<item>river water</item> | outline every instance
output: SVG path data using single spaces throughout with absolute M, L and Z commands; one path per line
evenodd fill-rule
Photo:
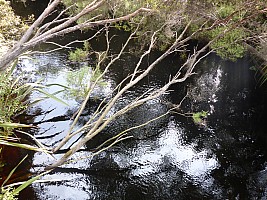
M 250 199 L 254 197 L 265 198 L 265 149 L 262 143 L 264 137 L 260 122 L 264 106 L 263 102 L 264 93 L 258 91 L 254 72 L 248 69 L 252 66 L 248 57 L 234 63 L 222 60 L 213 54 L 199 64 L 196 70 L 197 74 L 187 82 L 180 85 L 173 86 L 169 93 L 138 108 L 128 113 L 114 122 L 95 139 L 74 156 L 77 160 L 73 163 L 60 167 L 44 177 L 44 179 L 55 180 L 47 183 L 35 183 L 21 194 L 21 199 L 186 199 Z M 38 125 L 39 129 L 33 131 L 34 136 L 49 147 L 55 146 L 65 135 L 71 122 L 70 118 L 77 109 L 80 101 L 71 100 L 63 93 L 57 96 L 66 101 L 69 107 L 50 99 L 40 102 L 28 111 L 29 119 L 28 123 Z M 164 102 L 179 103 L 185 95 L 187 90 L 189 95 L 182 105 L 182 112 L 189 112 L 208 111 L 207 126 L 201 127 L 195 124 L 192 119 L 174 113 L 135 131 L 128 133 L 133 137 L 92 158 L 80 159 L 91 155 L 91 150 L 107 138 L 127 128 L 131 125 L 137 125 L 166 112 L 168 108 Z M 34 78 L 44 78 L 44 83 L 57 83 L 66 84 L 66 78 L 69 71 L 76 67 L 66 60 L 67 56 L 65 52 L 58 52 L 44 55 L 36 54 L 33 59 L 26 59 L 22 61 L 24 71 L 30 71 Z M 179 57 L 171 57 L 157 67 L 156 71 L 140 84 L 123 96 L 118 105 L 123 105 L 148 89 L 161 86 L 177 65 Z M 105 78 L 106 85 L 102 88 L 98 88 L 88 106 L 87 111 L 79 121 L 79 127 L 86 121 L 97 104 L 97 99 L 103 99 L 130 70 L 129 60 L 125 60 L 113 68 Z M 52 162 L 51 158 L 42 153 L 35 153 L 32 158 L 31 173 L 36 172 Z M 51 94 L 61 88 L 56 86 L 48 90 Z M 36 99 L 41 94 L 33 94 L 31 98 Z M 75 142 L 78 136 L 70 142 Z M 128 58 L 135 60 L 134 56 Z M 60 157 L 60 153 L 55 156 Z
M 266 125 L 264 118 L 266 106 L 265 99 L 265 86 L 259 87 L 255 72 L 250 69 L 253 65 L 248 56 L 235 62 L 226 61 L 219 58 L 215 54 L 211 54 L 196 67 L 196 75 L 192 76 L 189 81 L 171 87 L 168 93 L 133 110 L 109 125 L 100 135 L 90 142 L 74 156 L 75 162 L 60 167 L 42 178 L 51 181 L 44 183 L 36 183 L 21 192 L 19 199 L 35 199 L 42 200 L 47 199 L 72 200 L 76 199 L 115 200 L 123 199 L 127 200 L 200 199 L 267 199 L 266 139 L 265 135 Z M 45 100 L 33 106 L 26 114 L 24 118 L 27 123 L 37 125 L 39 129 L 29 130 L 37 139 L 48 147 L 53 147 L 62 139 L 70 127 L 72 115 L 77 111 L 80 101 L 69 98 L 65 92 L 56 95 L 69 104 L 69 107 L 50 99 Z M 67 73 L 82 66 L 68 62 L 66 50 L 47 54 L 34 54 L 31 59 L 25 58 L 20 61 L 24 72 L 31 74 L 33 80 L 43 79 L 43 83 L 55 83 L 66 84 Z M 181 107 L 182 113 L 208 111 L 207 124 L 204 128 L 194 123 L 192 119 L 175 113 L 170 114 L 142 128 L 129 132 L 133 138 L 124 141 L 94 157 L 90 157 L 94 148 L 104 140 L 130 126 L 139 124 L 165 113 L 169 109 L 165 102 L 178 104 L 187 93 L 188 95 Z M 104 78 L 106 85 L 97 89 L 93 94 L 85 112 L 79 121 L 78 127 L 86 122 L 97 105 L 104 97 L 108 96 L 114 87 L 128 74 L 137 58 L 133 56 L 127 56 L 109 71 Z M 179 64 L 179 56 L 170 56 L 156 68 L 154 72 L 120 99 L 113 112 L 126 103 L 135 98 L 143 92 L 163 85 Z M 30 159 L 30 173 L 38 172 L 54 160 L 44 153 L 34 153 Z M 62 88 L 54 86 L 47 91 L 52 93 Z M 152 61 L 160 52 L 155 52 L 149 57 Z M 48 50 L 50 46 L 42 45 L 39 50 Z M 33 93 L 31 99 L 40 97 L 39 93 Z M 73 143 L 81 136 L 79 135 L 69 143 Z M 55 157 L 59 158 L 63 152 L 59 152 Z M 120 35 L 117 40 L 124 36 Z

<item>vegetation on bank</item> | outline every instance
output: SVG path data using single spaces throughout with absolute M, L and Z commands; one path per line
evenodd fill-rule
M 15 78 L 11 76 L 11 73 L 7 71 L 8 72 L 1 73 L 0 76 L 0 128 L 2 128 L 1 135 L 9 135 L 10 131 L 12 131 L 12 127 L 4 127 L 3 124 L 10 123 L 12 122 L 12 117 L 13 117 L 21 111 L 23 111 L 27 107 L 24 101 L 26 97 L 25 90 L 27 90 L 27 88 L 22 85 L 21 87 L 20 85 L 19 80 L 14 80 Z
M 0 56 L 10 48 L 14 43 L 14 41 L 18 40 L 22 35 L 28 27 L 26 23 L 24 23 L 20 17 L 15 15 L 11 7 L 10 6 L 8 1 L 4 0 L 0 0 Z
M 22 95 L 23 91 L 28 88 L 22 86 L 20 77 L 13 77 L 12 74 L 15 68 L 15 63 L 11 69 L 11 67 L 4 71 L 0 73 L 0 135 L 8 135 L 12 129 L 12 126 L 8 127 L 3 124 L 12 123 L 12 117 L 14 116 L 27 107 L 23 102 L 27 96 Z M 28 27 L 19 17 L 15 15 L 12 9 L 9 4 L 9 2 L 4 0 L 0 0 L 0 56 L 5 53 L 6 53 L 9 48 L 13 45 L 15 41 L 19 39 Z
M 4 148 L 3 143 L 8 142 L 8 138 L 13 132 L 14 126 L 12 118 L 21 111 L 26 108 L 26 104 L 23 103 L 24 98 L 26 98 L 19 94 L 22 92 L 22 88 L 20 80 L 12 77 L 12 73 L 13 69 L 8 68 L 8 70 L 0 73 L 0 134 L 1 138 L 0 157 L 0 171 L 5 166 L 5 162 L 2 158 L 3 148 Z M 4 0 L 0 0 L 0 56 L 7 52 L 10 47 L 14 44 L 14 42 L 20 38 L 27 27 L 18 16 L 15 15 L 12 9 L 9 5 L 9 2 Z M 0 189 L 0 198 L 7 200 L 15 200 L 18 193 L 11 187 L 3 188 L 3 184 Z
M 33 83 L 28 81 L 27 75 L 22 73 L 16 73 L 17 62 L 18 58 L 13 64 L 5 70 L 0 72 L 0 172 L 4 166 L 5 167 L 7 161 L 3 159 L 2 155 L 4 152 L 5 146 L 9 146 L 48 153 L 47 149 L 32 136 L 24 132 L 20 132 L 31 138 L 36 144 L 31 145 L 21 143 L 19 139 L 14 133 L 14 129 L 24 128 L 28 128 L 33 126 L 22 124 L 16 121 L 16 116 L 26 110 L 31 105 L 36 102 L 28 102 L 29 95 L 34 91 L 38 91 L 46 96 L 37 100 L 44 99 L 49 97 L 61 102 L 65 103 L 56 98 L 53 94 L 49 94 L 43 90 L 46 86 L 41 85 L 39 81 Z M 29 26 L 18 16 L 16 16 L 10 6 L 8 1 L 0 0 L 0 57 L 8 51 L 24 33 Z M 25 159 L 25 158 L 19 162 L 17 166 L 13 168 L 5 180 L 0 180 L 3 182 L 0 186 L 0 199 L 9 200 L 15 200 L 20 191 L 22 190 L 41 177 L 43 174 L 34 177 L 22 183 L 9 185 L 7 183 L 17 168 Z

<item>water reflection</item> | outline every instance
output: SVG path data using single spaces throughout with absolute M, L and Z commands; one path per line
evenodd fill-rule
M 212 55 L 196 69 L 198 74 L 189 83 L 189 97 L 182 105 L 182 111 L 187 112 L 196 112 L 204 110 L 209 112 L 207 129 L 203 129 L 195 125 L 191 118 L 186 118 L 175 114 L 165 117 L 142 128 L 129 132 L 134 138 L 123 142 L 93 158 L 91 150 L 105 139 L 130 127 L 144 122 L 166 112 L 167 108 L 163 101 L 169 100 L 176 104 L 183 95 L 185 85 L 172 87 L 173 91 L 138 108 L 131 111 L 112 123 L 97 137 L 73 157 L 74 161 L 46 176 L 47 179 L 58 179 L 62 180 L 43 184 L 36 184 L 32 187 L 37 199 L 147 199 L 234 199 L 247 199 L 255 190 L 252 183 L 255 179 L 255 170 L 263 170 L 264 159 L 260 158 L 261 151 L 257 146 L 251 132 L 253 114 L 253 104 L 251 104 L 251 95 L 253 88 L 253 74 L 248 71 L 248 62 L 244 60 L 236 63 L 231 63 L 220 60 L 216 56 Z M 41 128 L 33 134 L 49 147 L 56 145 L 65 134 L 70 124 L 72 115 L 77 109 L 79 102 L 67 99 L 64 95 L 58 95 L 69 103 L 70 108 L 50 100 L 40 103 L 33 109 L 50 110 L 35 117 L 34 122 Z M 43 61 L 33 62 L 25 59 L 24 64 L 30 68 L 40 72 L 40 76 L 44 76 L 46 83 L 65 83 L 66 73 L 72 69 L 65 61 L 64 54 L 50 54 L 48 55 L 34 58 Z M 167 61 L 158 67 L 157 71 L 122 97 L 110 113 L 111 115 L 124 105 L 137 97 L 143 92 L 162 85 L 169 76 L 162 76 L 162 74 L 171 74 L 175 67 L 172 61 Z M 105 90 L 98 89 L 95 94 L 100 96 L 100 100 L 109 95 L 118 82 L 125 76 L 120 67 L 130 68 L 127 60 L 110 71 L 105 80 L 109 83 Z M 35 153 L 33 160 L 32 172 L 45 166 L 53 160 L 41 153 Z M 78 126 L 82 125 L 91 115 L 98 103 L 91 101 Z M 59 89 L 53 86 L 48 92 L 53 92 Z M 75 141 L 79 136 L 78 134 L 69 144 Z M 36 98 L 39 94 L 33 94 L 32 98 Z M 59 158 L 62 154 L 57 154 L 55 158 Z M 50 72 L 48 67 L 53 65 Z
M 142 166 L 139 170 L 138 168 L 133 171 L 133 175 L 142 176 L 143 174 L 156 173 L 166 167 L 171 166 L 176 168 L 182 171 L 194 179 L 197 179 L 201 182 L 200 178 L 218 166 L 218 164 L 214 155 L 210 156 L 208 150 L 204 150 L 199 152 L 194 149 L 195 144 L 191 143 L 190 145 L 184 144 L 181 135 L 186 134 L 184 128 L 179 127 L 174 121 L 170 121 L 167 126 L 165 130 L 161 133 L 157 141 L 151 144 L 151 141 L 147 141 L 147 144 L 140 143 L 135 151 L 131 153 L 132 157 L 128 162 L 133 159 L 137 163 L 142 163 Z

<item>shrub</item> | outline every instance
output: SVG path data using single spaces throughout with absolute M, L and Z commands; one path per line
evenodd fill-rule
M 19 39 L 24 31 L 26 30 L 27 26 L 20 18 L 21 17 L 16 16 L 13 11 L 8 2 L 4 0 L 0 0 L 0 35 L 2 35 L 5 39 L 10 40 L 15 40 Z

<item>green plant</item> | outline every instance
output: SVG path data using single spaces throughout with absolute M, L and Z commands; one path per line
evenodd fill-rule
M 97 78 L 102 74 L 101 70 L 97 67 L 94 69 L 89 66 L 85 66 L 75 71 L 70 71 L 67 75 L 67 81 L 69 89 L 65 92 L 67 92 L 67 98 L 84 99 L 90 90 L 93 82 L 97 81 Z M 106 82 L 101 78 L 102 79 L 98 80 L 97 85 L 102 87 L 106 85 Z
M 34 151 L 43 152 L 47 154 L 52 153 L 48 151 L 47 148 L 44 147 L 41 143 L 37 141 L 36 144 L 39 146 L 35 146 L 27 144 L 20 143 L 19 139 L 17 138 L 12 137 L 8 136 L 0 136 L 0 145 L 3 145 L 15 147 L 29 150 Z
M 262 84 L 266 83 L 267 79 L 267 64 L 265 67 L 264 65 L 261 69 L 259 73 L 261 74 L 259 82 L 260 82 L 260 85 L 264 85 Z M 257 70 L 258 72 L 258 69 Z
M 218 15 L 219 17 L 224 19 L 225 18 L 226 18 L 230 15 L 235 11 L 235 7 L 232 5 L 228 4 L 224 4 L 218 7 Z
M 40 85 L 41 80 L 34 83 L 25 83 L 23 74 L 14 79 L 13 73 L 17 63 L 14 63 L 13 67 L 7 71 L 0 73 L 0 145 L 12 146 L 14 147 L 26 149 L 34 151 L 40 151 L 49 154 L 51 153 L 35 138 L 29 134 L 25 132 L 17 130 L 21 133 L 26 134 L 27 136 L 32 138 L 36 145 L 23 144 L 17 137 L 10 137 L 13 133 L 13 129 L 33 127 L 32 126 L 18 123 L 13 123 L 13 117 L 19 113 L 24 111 L 29 106 L 35 103 L 47 98 L 51 98 L 62 103 L 68 105 L 54 95 L 62 91 L 58 91 L 53 94 L 48 93 L 44 89 L 51 86 L 56 85 L 66 88 L 59 84 Z M 44 174 L 42 174 L 31 179 L 21 184 L 18 188 L 14 189 L 8 186 L 4 186 L 4 185 L 15 171 L 16 167 L 11 172 L 7 179 L 4 182 L 1 188 L 0 199 L 11 200 L 16 199 L 16 195 L 23 189 L 36 180 Z M 27 99 L 29 94 L 30 94 L 34 91 L 37 91 L 45 95 L 45 96 L 30 103 Z M 0 159 L 0 168 L 4 166 L 4 162 Z M 3 153 L 0 151 L 0 155 Z
M 208 111 L 200 111 L 202 112 L 197 112 L 192 114 L 192 118 L 195 124 L 201 124 L 203 122 L 203 118 L 206 118 L 208 113 L 206 112 Z
M 0 35 L 3 35 L 5 39 L 10 40 L 18 39 L 22 34 L 28 27 L 19 17 L 15 15 L 12 9 L 9 5 L 8 1 L 4 0 L 0 0 Z
M 3 124 L 1 123 L 11 122 L 11 117 L 15 115 L 17 113 L 25 109 L 27 107 L 26 106 L 23 102 L 21 94 L 23 93 L 23 88 L 19 83 L 19 77 L 15 80 L 12 79 L 11 74 L 10 72 L 5 72 L 0 74 L 0 123 Z M 8 131 L 10 127 L 4 127 L 3 126 L 1 127 Z
M 12 123 L 12 118 L 22 112 L 26 110 L 27 108 L 35 103 L 40 101 L 46 98 L 51 98 L 66 105 L 66 103 L 56 97 L 55 95 L 63 90 L 57 92 L 53 94 L 50 94 L 43 89 L 50 86 L 57 85 L 65 88 L 65 86 L 58 84 L 54 84 L 44 85 L 40 84 L 41 80 L 37 81 L 34 83 L 24 83 L 25 76 L 22 74 L 14 78 L 13 74 L 16 66 L 18 62 L 15 62 L 12 68 L 4 72 L 0 73 L 0 132 L 1 135 L 8 135 L 12 134 L 12 130 L 15 128 L 19 128 L 27 126 L 27 125 Z M 45 96 L 30 103 L 27 99 L 28 97 L 33 91 L 37 91 L 45 95 Z
M 84 41 L 83 48 L 76 48 L 76 50 L 69 52 L 69 56 L 68 59 L 74 62 L 82 62 L 86 60 L 88 56 L 90 50 L 90 46 L 88 41 Z
M 85 61 L 88 55 L 88 52 L 82 49 L 78 48 L 74 51 L 71 51 L 69 54 L 69 60 L 70 60 L 74 62 L 80 62 Z
M 17 200 L 16 196 L 18 195 L 14 195 L 14 189 L 12 188 L 5 188 L 7 189 L 2 189 L 0 196 L 0 199 L 5 200 Z
M 18 165 L 13 168 L 1 186 L 0 197 L 1 200 L 14 200 L 18 199 L 16 198 L 19 193 L 20 192 L 31 184 L 35 182 L 37 180 L 44 175 L 50 172 L 51 170 L 40 174 L 32 178 L 27 181 L 19 183 L 9 184 L 11 185 L 5 185 L 9 180 L 14 173 L 18 167 L 27 157 L 26 155 L 18 164 Z M 20 186 L 16 188 L 12 188 L 17 185 L 19 185 Z
M 246 37 L 247 37 L 247 33 L 241 28 L 236 28 L 228 32 L 222 37 L 219 38 L 211 44 L 211 48 L 216 50 L 216 53 L 220 56 L 225 59 L 229 59 L 234 61 L 239 58 L 243 57 L 246 51 L 246 47 L 242 44 L 242 40 Z M 219 27 L 210 31 L 210 38 L 213 38 L 217 36 L 222 33 L 225 29 L 225 27 Z

